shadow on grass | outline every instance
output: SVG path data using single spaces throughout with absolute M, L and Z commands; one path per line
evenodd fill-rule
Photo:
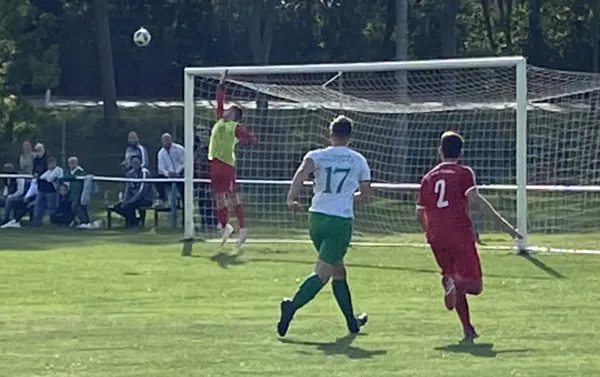
M 378 356 L 387 354 L 387 350 L 369 350 L 354 346 L 351 345 L 358 335 L 353 334 L 352 333 L 341 338 L 339 338 L 334 342 L 319 342 L 299 341 L 291 339 L 279 339 L 280 342 L 284 344 L 288 344 L 304 346 L 310 346 L 314 347 L 325 355 L 328 356 L 333 356 L 342 355 L 352 359 L 369 359 Z
M 452 344 L 444 346 L 434 348 L 434 350 L 447 352 L 469 354 L 478 357 L 494 358 L 498 356 L 498 354 L 521 353 L 528 353 L 534 351 L 530 349 L 518 349 L 498 350 L 494 350 L 494 344 L 490 343 L 465 343 L 461 342 L 457 344 Z
M 228 254 L 228 253 L 219 252 L 208 258 L 208 259 L 215 263 L 220 267 L 227 270 L 230 266 L 239 265 L 245 264 L 245 261 L 239 260 L 237 255 Z
M 550 276 L 557 279 L 562 279 L 567 278 L 563 274 L 551 267 L 547 265 L 533 255 L 529 253 L 520 253 L 519 256 L 528 261 L 536 267 L 541 270 L 545 272 Z
M 78 246 L 84 247 L 99 244 L 113 243 L 118 244 L 153 245 L 170 244 L 174 244 L 180 241 L 181 234 L 168 231 L 157 232 L 153 229 L 142 230 L 140 229 L 124 229 L 111 231 L 107 230 L 87 230 L 53 227 L 49 226 L 40 228 L 28 228 L 0 230 L 0 251 L 34 251 L 53 250 Z
M 195 258 L 207 259 L 218 263 L 220 262 L 226 265 L 221 267 L 226 268 L 232 265 L 240 265 L 246 263 L 262 263 L 295 264 L 310 266 L 314 266 L 315 261 L 303 260 L 298 260 L 283 258 L 277 258 L 255 257 L 245 254 L 240 257 L 232 257 L 218 256 L 215 260 L 215 256 L 209 256 L 198 254 L 192 256 Z M 439 271 L 435 269 L 424 269 L 400 266 L 386 265 L 381 265 L 353 263 L 346 263 L 347 267 L 351 268 L 372 269 L 382 271 L 402 271 L 415 273 L 432 274 L 439 274 Z M 485 277 L 498 278 L 524 279 L 535 280 L 549 280 L 549 277 L 541 276 L 523 276 L 486 274 Z M 226 263 L 230 261 L 236 261 L 233 263 Z

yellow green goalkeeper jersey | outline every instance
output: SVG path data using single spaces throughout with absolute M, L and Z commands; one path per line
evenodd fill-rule
M 219 119 L 212 128 L 209 144 L 208 159 L 211 160 L 217 159 L 232 166 L 235 166 L 236 157 L 235 156 L 235 147 L 238 141 L 235 133 L 238 123 L 224 119 Z

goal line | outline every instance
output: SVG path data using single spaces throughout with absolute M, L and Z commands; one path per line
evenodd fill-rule
M 528 251 L 535 253 L 562 254 L 600 255 L 600 250 L 592 249 L 581 249 L 559 248 L 548 247 L 528 246 Z M 351 246 L 378 247 L 400 247 L 423 248 L 429 247 L 429 245 L 425 243 L 379 242 L 356 241 L 351 242 Z M 285 239 L 247 239 L 245 243 L 252 244 L 275 244 L 279 243 L 284 244 L 310 244 L 311 240 Z M 490 245 L 478 245 L 477 248 L 480 249 L 494 251 L 516 251 L 518 250 L 516 246 L 510 246 L 498 245 L 494 246 Z M 208 243 L 220 243 L 223 241 L 217 238 L 205 240 Z

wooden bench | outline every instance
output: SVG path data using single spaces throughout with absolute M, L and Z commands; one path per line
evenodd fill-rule
M 171 207 L 142 207 L 137 210 L 139 214 L 140 222 L 140 227 L 145 227 L 146 218 L 148 210 L 154 211 L 154 226 L 156 229 L 159 225 L 159 213 L 171 213 Z M 106 221 L 107 229 L 112 229 L 112 214 L 114 211 L 114 205 L 110 205 L 106 207 L 107 215 Z M 177 207 L 176 210 L 178 211 L 182 209 L 182 207 Z M 182 215 L 182 224 L 184 221 Z
M 153 207 L 141 207 L 137 209 L 139 216 L 140 223 L 139 221 L 139 227 L 143 228 L 145 226 L 147 211 Z M 106 219 L 107 229 L 111 229 L 112 227 L 112 214 L 114 211 L 114 205 L 110 205 L 106 207 L 107 216 Z

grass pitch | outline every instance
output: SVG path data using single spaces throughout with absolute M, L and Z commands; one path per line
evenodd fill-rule
M 406 376 L 417 377 L 456 376 L 587 377 L 600 375 L 600 325 L 600 255 L 537 255 L 529 259 L 498 251 L 482 253 L 485 278 L 483 295 L 470 299 L 473 321 L 481 335 L 476 347 L 458 347 L 461 331 L 455 313 L 444 310 L 438 272 L 428 250 L 392 247 L 352 247 L 348 257 L 350 283 L 356 309 L 369 312 L 370 320 L 362 334 L 353 339 L 345 337 L 345 324 L 328 287 L 298 313 L 285 340 L 279 340 L 274 332 L 280 297 L 293 294 L 299 282 L 309 273 L 315 256 L 308 244 L 249 244 L 243 257 L 234 258 L 218 253 L 214 244 L 196 243 L 193 257 L 181 258 L 181 247 L 174 236 L 69 232 L 55 235 L 23 230 L 2 232 L 0 275 L 0 377 L 54 376 L 109 377 L 290 376 Z

